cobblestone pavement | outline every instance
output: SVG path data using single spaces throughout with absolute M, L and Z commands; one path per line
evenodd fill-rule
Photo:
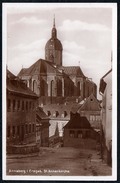
M 82 150 L 78 148 L 63 147 L 61 148 L 41 148 L 39 154 L 19 155 L 11 155 L 7 156 L 7 175 L 35 175 L 39 176 L 41 175 L 48 176 L 46 175 L 52 176 L 50 175 L 57 176 L 102 176 L 107 176 L 112 174 L 112 168 L 108 166 L 104 163 L 101 160 L 99 156 L 95 150 Z

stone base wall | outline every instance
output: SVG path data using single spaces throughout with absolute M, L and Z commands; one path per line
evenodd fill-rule
M 8 147 L 10 145 L 15 145 L 26 144 L 26 145 L 31 143 L 35 143 L 36 141 L 36 136 L 35 132 L 32 134 L 28 134 L 26 135 L 25 133 L 24 138 L 25 139 L 21 140 L 20 137 L 15 137 L 7 138 L 7 143 Z
M 32 144 L 34 145 L 20 145 L 14 146 L 16 145 L 7 146 L 7 154 L 27 154 L 39 152 L 39 146 L 36 144 Z

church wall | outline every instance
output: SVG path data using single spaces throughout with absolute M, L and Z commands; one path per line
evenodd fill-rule
M 57 84 L 55 74 L 54 76 L 52 75 L 47 77 L 48 89 L 48 96 L 51 97 L 51 96 L 56 97 L 57 95 Z
M 61 79 L 57 79 L 57 96 L 62 96 L 62 80 Z
M 74 84 L 70 79 L 66 78 L 64 80 L 64 96 L 66 97 L 70 96 L 74 96 Z
M 97 89 L 96 91 L 97 88 L 95 84 L 96 83 L 94 83 L 89 80 L 87 80 L 83 83 L 85 83 L 85 87 L 84 90 L 85 94 L 84 94 L 86 99 L 88 97 L 92 94 L 94 94 L 95 97 L 98 97 L 96 96 L 97 94 Z
M 50 103 L 54 104 L 53 103 L 55 104 L 60 103 L 58 104 L 63 104 L 65 99 L 65 97 L 49 97 L 51 96 L 47 97 L 43 96 L 39 98 L 39 105 L 52 104 Z
M 73 91 L 74 90 L 71 95 L 72 96 L 81 96 L 82 99 L 84 95 L 83 92 L 84 92 L 83 89 L 83 78 L 82 77 L 70 76 L 70 78 L 72 81 L 74 85 L 73 87 L 74 87 Z M 79 85 L 78 87 L 78 83 L 79 81 Z
M 93 93 L 95 96 L 96 94 L 96 85 L 92 82 L 82 79 L 84 78 L 73 76 L 69 77 L 65 77 L 62 75 L 57 76 L 54 72 L 54 74 L 49 74 L 48 76 L 42 75 L 41 76 L 35 75 L 31 77 L 32 76 L 24 76 L 20 78 L 23 79 L 24 79 L 27 84 L 27 86 L 39 96 L 43 98 L 40 100 L 40 104 L 43 103 L 43 104 L 50 103 L 52 99 L 52 101 L 54 104 L 56 101 L 62 103 L 63 99 L 60 97 L 71 97 L 76 96 L 80 97 L 81 95 L 81 99 L 83 99 L 87 97 Z M 45 97 L 49 97 L 47 98 L 45 100 Z M 59 98 L 57 101 L 57 97 Z
M 79 77 L 78 76 L 76 80 L 77 84 L 77 94 L 76 92 L 77 96 L 81 96 L 81 100 L 83 97 L 83 78 Z
M 39 95 L 42 96 L 48 96 L 48 89 L 47 76 L 40 76 L 39 83 L 40 91 Z
M 40 87 L 39 83 L 40 84 L 39 80 L 38 75 L 33 75 L 35 76 L 24 76 L 18 77 L 25 82 L 27 86 L 28 87 L 35 93 L 38 95 L 40 95 L 40 92 L 39 85 Z
M 31 81 L 32 79 L 32 91 L 35 92 L 38 96 L 40 94 L 40 90 L 39 85 L 40 84 L 39 81 L 38 75 L 34 75 L 34 77 L 33 75 Z M 36 87 L 34 87 L 34 83 L 36 83 Z

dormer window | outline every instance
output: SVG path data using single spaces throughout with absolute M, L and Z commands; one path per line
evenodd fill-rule
M 50 111 L 47 111 L 47 114 L 45 115 L 50 116 L 51 115 Z
M 59 111 L 55 111 L 53 114 L 54 117 L 57 117 L 59 113 L 57 112 Z
M 66 117 L 67 113 L 68 112 L 64 111 L 63 110 L 62 117 Z

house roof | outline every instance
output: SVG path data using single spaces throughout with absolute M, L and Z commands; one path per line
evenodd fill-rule
M 54 74 L 54 73 L 56 74 L 63 75 L 62 73 L 58 71 L 58 70 L 51 62 L 41 59 L 39 59 L 39 60 L 29 67 L 30 68 L 25 68 L 21 69 L 21 70 L 18 75 L 18 77 L 23 76 L 37 75 L 42 74 L 46 75 L 49 74 Z
M 96 86 L 97 86 L 92 80 L 92 78 L 87 78 L 86 81 L 87 82 L 92 84 Z
M 71 102 L 73 103 L 63 104 L 51 104 L 45 105 L 44 104 L 43 109 L 47 115 L 48 110 L 50 113 L 49 118 L 52 119 L 61 119 L 62 121 L 62 119 L 66 120 L 64 119 L 69 120 L 70 118 L 70 112 L 72 111 L 73 113 L 76 112 L 76 111 L 79 107 L 80 105 L 77 103 L 75 103 Z M 54 115 L 56 111 L 57 115 Z M 65 111 L 65 116 L 63 115 L 64 113 Z
M 73 75 L 83 77 L 85 77 L 80 67 L 78 66 L 60 66 L 62 67 L 58 67 L 63 70 L 65 74 L 70 75 L 68 76 Z
M 110 69 L 101 79 L 105 78 L 111 71 L 112 73 L 112 69 Z
M 36 113 L 39 117 L 39 119 L 49 119 L 49 118 L 46 114 L 41 107 L 38 107 L 36 111 Z
M 110 75 L 112 71 L 112 69 L 110 70 L 100 79 L 99 90 L 100 93 L 104 94 L 104 92 L 106 88 L 107 84 L 106 81 L 106 77 L 110 76 Z
M 83 105 L 81 101 L 81 105 L 82 104 L 79 109 L 81 110 L 79 111 L 85 111 L 83 110 L 90 111 L 100 111 L 101 107 L 100 108 L 100 103 L 97 99 L 92 93 L 88 98 L 87 97 L 85 101 L 84 99 Z
M 14 77 L 14 76 L 9 70 L 7 73 L 7 89 L 8 91 L 13 93 L 15 94 L 19 94 L 22 95 L 20 94 L 27 96 L 25 95 L 29 96 L 36 97 L 38 96 L 26 86 L 25 83 L 22 82 L 18 77 Z
M 7 78 L 11 79 L 15 79 L 16 77 L 14 74 L 7 69 Z
M 49 118 L 45 113 L 42 108 L 38 107 L 36 111 L 36 121 L 38 126 L 42 128 L 43 128 L 46 127 L 44 128 L 48 127 L 48 129 L 50 125 L 49 120 Z
M 90 123 L 89 122 L 86 117 L 82 116 L 81 117 L 79 113 L 78 113 L 74 114 L 74 115 L 70 121 L 63 127 L 66 129 L 74 129 L 72 128 L 77 129 L 75 128 L 80 129 L 90 129 L 91 127 Z

